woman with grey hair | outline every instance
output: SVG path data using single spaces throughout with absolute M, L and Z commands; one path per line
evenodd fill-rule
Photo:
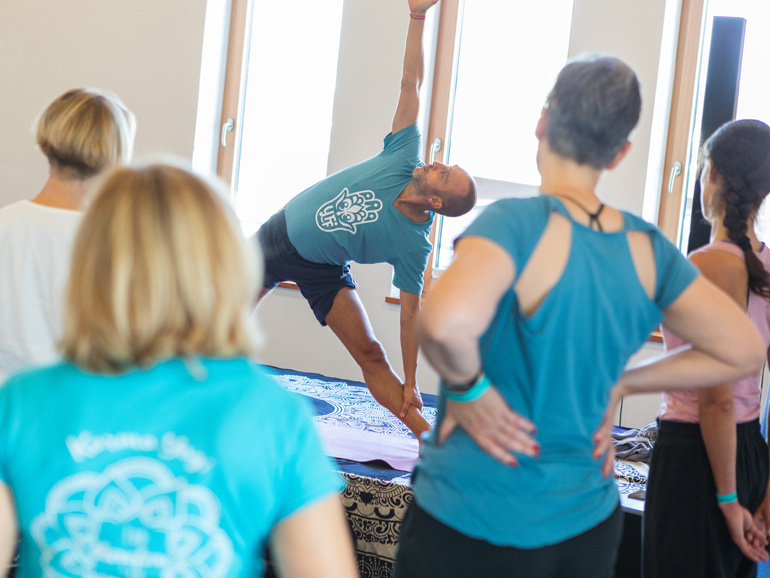
M 628 137 L 638 120 L 641 102 L 638 82 L 632 70 L 617 58 L 595 55 L 573 61 L 561 71 L 537 123 L 540 195 L 534 198 L 500 200 L 489 207 L 456 242 L 455 261 L 432 289 L 420 319 L 423 351 L 442 377 L 437 429 L 423 449 L 423 458 L 414 475 L 415 500 L 403 524 L 396 576 L 575 577 L 596 578 L 613 576 L 622 522 L 607 432 L 618 399 L 625 394 L 712 385 L 753 372 L 763 361 L 763 345 L 751 323 L 731 300 L 699 276 L 697 271 L 656 228 L 637 217 L 604 204 L 594 192 L 601 174 L 620 163 L 630 148 Z M 661 321 L 693 344 L 691 349 L 674 353 L 652 364 L 624 371 L 627 362 Z M 704 319 L 703 309 L 714 313 Z

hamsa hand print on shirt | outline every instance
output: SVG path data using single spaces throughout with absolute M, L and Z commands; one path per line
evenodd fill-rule
M 355 234 L 358 225 L 368 224 L 377 221 L 379 213 L 383 206 L 383 202 L 376 198 L 373 191 L 350 192 L 346 187 L 340 194 L 320 207 L 316 213 L 316 224 L 322 230 L 328 232 L 342 230 Z

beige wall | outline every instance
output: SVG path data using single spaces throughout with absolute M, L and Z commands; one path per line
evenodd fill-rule
M 38 2 L 4 2 L 0 12 L 0 77 L 4 86 L 0 96 L 0 118 L 4 136 L 0 141 L 0 206 L 33 195 L 45 180 L 45 162 L 34 146 L 29 127 L 35 114 L 56 95 L 73 86 L 91 85 L 115 90 L 138 115 L 137 155 L 162 151 L 190 157 L 192 153 L 206 0 L 67 0 L 42 0 Z M 344 10 L 340 58 L 328 171 L 334 171 L 379 152 L 383 136 L 388 132 L 396 102 L 407 20 L 405 3 L 400 0 L 374 1 L 346 0 Z M 640 3 L 629 0 L 576 0 L 571 54 L 587 50 L 612 52 L 628 60 L 641 74 L 647 104 L 655 90 L 664 0 Z M 299 293 L 279 288 L 262 303 L 257 315 L 269 339 L 261 357 L 266 363 L 347 378 L 360 379 L 360 371 L 328 329 L 320 328 Z M 391 268 L 387 265 L 353 266 L 361 297 L 375 330 L 400 374 L 398 307 L 383 302 L 390 289 Z M 651 111 L 647 105 L 630 162 L 603 183 L 609 201 L 636 212 L 641 212 Z M 424 391 L 436 392 L 438 378 L 423 360 L 417 377 Z
M 193 145 L 206 0 L 41 0 L 32 2 L 3 1 L 0 11 L 0 122 L 3 137 L 0 141 L 0 206 L 36 194 L 48 175 L 45 160 L 35 148 L 30 126 L 38 112 L 65 90 L 80 86 L 92 86 L 115 91 L 138 116 L 137 155 L 166 152 L 191 158 Z
M 626 158 L 616 169 L 605 174 L 600 182 L 599 193 L 607 202 L 636 214 L 642 214 L 644 194 L 653 118 L 653 105 L 658 85 L 658 70 L 661 56 L 666 0 L 647 0 L 643 2 L 628 0 L 575 0 L 569 52 L 571 57 L 586 52 L 601 52 L 620 57 L 636 71 L 642 86 L 642 111 L 639 123 L 631 138 L 633 146 Z

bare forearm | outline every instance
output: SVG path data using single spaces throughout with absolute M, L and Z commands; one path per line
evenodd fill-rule
M 699 401 L 699 415 L 701 432 L 710 462 L 718 493 L 725 495 L 730 494 L 736 490 L 736 431 L 734 406 L 729 385 L 716 388 L 702 394 Z M 716 396 L 712 395 L 712 390 Z
M 410 17 L 409 22 L 401 84 L 402 87 L 413 88 L 418 90 L 422 83 L 424 74 L 423 34 L 424 28 L 424 20 Z
M 278 570 L 278 575 L 287 578 L 353 578 L 358 576 L 348 526 L 338 497 L 335 496 L 312 505 L 278 524 L 274 529 L 271 541 L 271 548 Z
M 400 333 L 400 341 L 402 354 L 404 374 L 404 381 L 408 384 L 416 384 L 416 374 L 419 348 L 419 344 L 416 333 L 416 321 L 415 316 L 406 316 L 401 318 Z
M 712 387 L 741 378 L 759 370 L 759 366 L 752 359 L 724 361 L 698 350 L 686 347 L 668 353 L 625 371 L 619 382 L 623 395 Z
M 398 105 L 393 119 L 392 132 L 395 133 L 408 126 L 412 125 L 417 122 L 420 106 L 420 88 L 423 80 L 424 70 L 423 40 L 424 20 L 418 18 L 421 14 L 417 13 L 418 19 L 410 17 L 405 50 Z
M 463 383 L 471 381 L 478 373 L 481 367 L 481 359 L 476 340 L 459 335 L 451 340 L 439 341 L 425 337 L 422 340 L 423 353 L 437 372 L 447 381 L 454 383 Z

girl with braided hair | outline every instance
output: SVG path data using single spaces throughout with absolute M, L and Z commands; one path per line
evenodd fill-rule
M 770 499 L 768 495 L 768 449 L 759 431 L 761 374 L 757 373 L 734 382 L 698 390 L 663 393 L 664 400 L 659 413 L 659 436 L 652 455 L 645 509 L 643 559 L 645 577 L 713 576 L 722 578 L 755 576 L 757 562 L 768 558 L 760 546 L 770 531 Z M 692 253 L 688 259 L 744 309 L 763 337 L 766 349 L 770 343 L 770 252 L 757 238 L 754 228 L 757 213 L 770 188 L 770 127 L 758 120 L 739 120 L 725 124 L 708 139 L 701 152 L 701 195 L 704 214 L 711 224 L 711 243 Z M 667 351 L 683 345 L 682 340 L 664 328 L 663 333 Z

